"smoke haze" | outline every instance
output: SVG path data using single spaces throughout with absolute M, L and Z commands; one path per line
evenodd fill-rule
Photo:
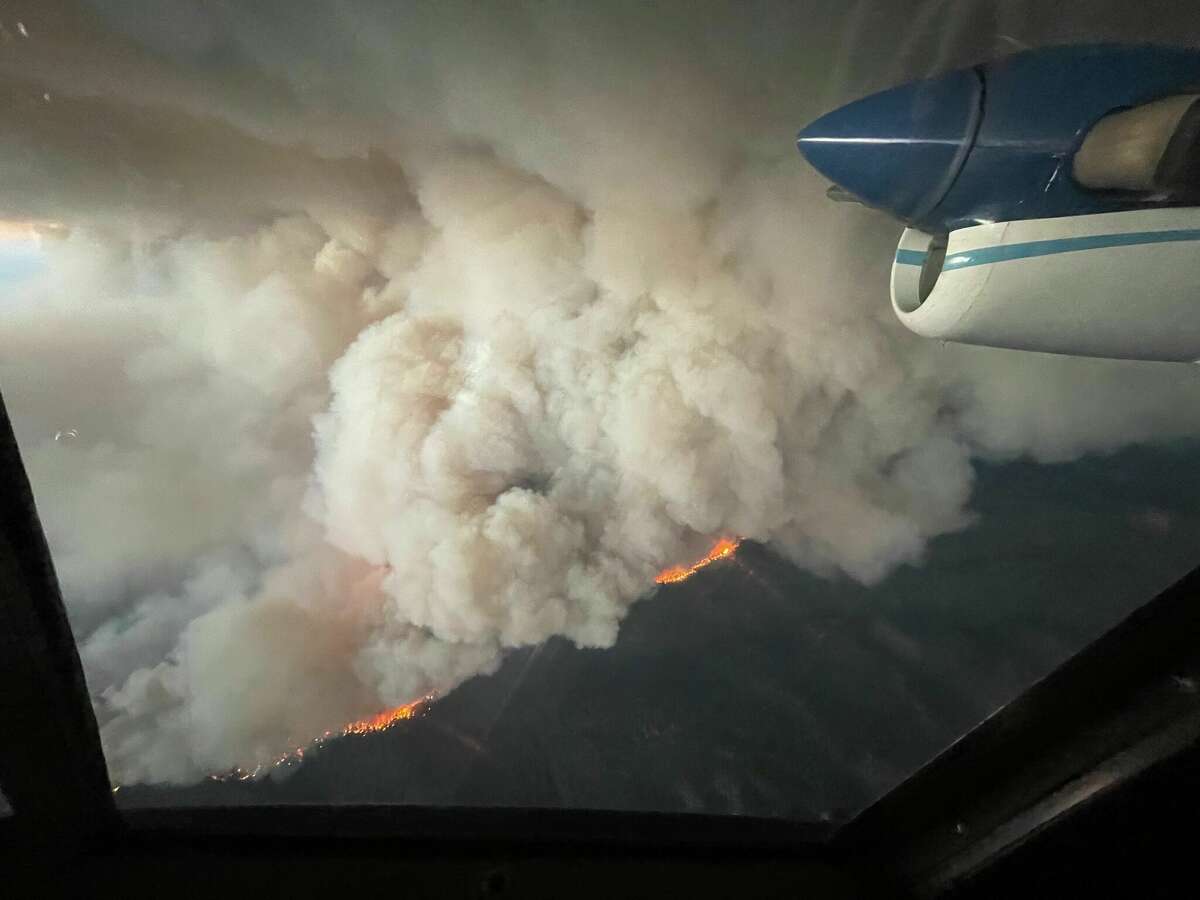
M 720 534 L 764 542 L 806 570 L 872 584 L 921 557 L 929 539 L 971 525 L 972 459 L 1057 460 L 1200 432 L 1200 383 L 1191 367 L 1074 360 L 922 343 L 890 318 L 885 277 L 897 229 L 865 209 L 830 204 L 791 144 L 796 129 L 824 109 L 870 89 L 1005 50 L 1002 35 L 1023 44 L 1121 37 L 1153 17 L 1115 5 L 1105 27 L 1037 23 L 1038 5 L 937 3 L 832 5 L 622 4 L 208 4 L 35 4 L 1 21 L 0 84 L 9 118 L 0 141 L 0 217 L 62 224 L 66 235 L 44 238 L 45 272 L 4 287 L 0 374 L 72 616 L 114 780 L 186 782 L 236 765 L 249 768 L 342 724 L 493 670 L 507 651 L 561 635 L 583 647 L 611 646 L 625 614 L 664 566 L 696 558 Z

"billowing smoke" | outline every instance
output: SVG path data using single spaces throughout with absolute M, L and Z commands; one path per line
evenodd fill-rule
M 866 211 L 829 204 L 790 144 L 797 125 L 851 94 L 995 50 L 988 30 L 947 51 L 951 24 L 885 55 L 900 13 L 790 11 L 768 5 L 417 4 L 399 12 L 390 5 L 173 3 L 36 6 L 3 21 L 0 85 L 8 113 L 0 144 L 0 214 L 11 221 L 62 222 L 67 236 L 45 239 L 46 272 L 4 288 L 0 370 L 79 640 L 110 766 L 117 781 L 189 781 L 211 771 L 253 765 L 339 725 L 492 670 L 507 650 L 561 635 L 585 647 L 611 646 L 623 617 L 663 566 L 695 558 L 719 534 L 763 541 L 810 571 L 872 583 L 920 557 L 931 537 L 969 526 L 973 457 L 1057 459 L 1200 431 L 1200 386 L 1188 368 L 1061 359 L 923 344 L 892 322 L 883 291 L 895 229 Z

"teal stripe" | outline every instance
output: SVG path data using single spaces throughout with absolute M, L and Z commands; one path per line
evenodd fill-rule
M 1087 250 L 1124 246 L 1192 241 L 1200 241 L 1200 229 L 1179 229 L 1168 231 L 1154 231 L 1074 237 L 987 247 L 956 253 L 947 257 L 943 266 L 943 272 L 952 270 L 1007 261 Z M 897 251 L 897 262 L 901 261 L 900 254 L 913 251 Z M 904 264 L 920 264 L 906 260 Z
M 927 255 L 926 251 L 921 251 L 902 249 L 897 249 L 895 260 L 897 264 L 906 265 L 920 266 L 924 265 Z

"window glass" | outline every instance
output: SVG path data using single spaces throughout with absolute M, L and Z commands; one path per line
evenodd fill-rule
M 889 310 L 888 275 L 902 225 L 862 205 L 829 201 L 826 182 L 795 151 L 797 129 L 857 97 L 927 75 L 1053 44 L 1150 40 L 1197 46 L 1200 13 L 1170 2 L 1107 0 L 1071 10 L 1039 2 L 407 4 L 78 0 L 0 13 L 0 87 L 7 112 L 0 163 L 0 380 L 60 579 L 120 804 L 422 803 L 687 811 L 843 821 L 1197 563 L 1200 532 L 1200 376 L 1192 366 L 1082 359 L 942 344 L 909 333 Z

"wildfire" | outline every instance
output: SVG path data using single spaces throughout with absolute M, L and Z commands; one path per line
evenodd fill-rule
M 337 730 L 326 731 L 306 746 L 298 747 L 280 756 L 268 763 L 261 764 L 249 770 L 237 768 L 225 773 L 211 775 L 212 780 L 223 781 L 237 780 L 246 781 L 254 780 L 272 769 L 297 765 L 304 760 L 306 752 L 334 738 L 351 735 L 363 735 L 387 730 L 402 721 L 412 719 L 422 714 L 435 697 L 431 694 L 406 704 L 350 723 Z M 677 565 L 662 570 L 655 578 L 655 584 L 672 584 L 684 581 L 700 570 L 715 562 L 732 557 L 740 546 L 740 539 L 735 537 L 718 538 L 706 555 L 689 566 Z
M 655 578 L 655 584 L 671 584 L 681 582 L 712 563 L 733 556 L 740 545 L 740 538 L 734 538 L 724 537 L 717 540 L 707 554 L 702 558 L 689 566 L 676 565 L 662 570 Z
M 251 769 L 235 768 L 227 772 L 208 776 L 214 781 L 253 781 L 272 769 L 297 765 L 302 762 L 307 751 L 320 746 L 330 739 L 350 735 L 363 735 L 387 730 L 399 722 L 420 716 L 435 698 L 432 693 L 407 704 L 350 723 L 337 730 L 326 731 L 306 746 L 297 747 L 266 763 L 260 764 Z
M 384 712 L 350 723 L 343 728 L 341 734 L 346 735 L 353 734 L 358 735 L 386 730 L 398 722 L 413 718 L 422 712 L 427 704 L 433 700 L 433 696 L 429 695 L 420 699 Z

